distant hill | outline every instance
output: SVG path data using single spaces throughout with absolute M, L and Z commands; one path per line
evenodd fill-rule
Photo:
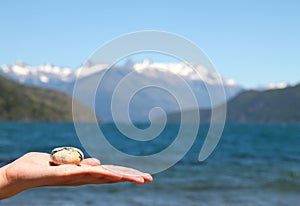
M 200 65 L 193 65 L 197 72 L 185 63 L 167 63 L 156 63 L 146 59 L 142 62 L 127 61 L 126 63 L 114 65 L 111 69 L 109 64 L 95 64 L 89 60 L 83 67 L 76 69 L 61 67 L 49 64 L 45 65 L 31 66 L 21 62 L 10 65 L 4 65 L 0 66 L 0 74 L 5 77 L 27 85 L 51 89 L 72 95 L 74 86 L 76 82 L 76 91 L 81 90 L 77 98 L 86 105 L 93 107 L 90 97 L 95 97 L 95 109 L 97 114 L 105 121 L 109 122 L 114 120 L 124 122 L 128 121 L 126 112 L 123 107 L 119 107 L 113 110 L 118 113 L 113 119 L 111 107 L 113 93 L 117 90 L 123 90 L 116 96 L 121 105 L 126 105 L 133 88 L 143 88 L 148 85 L 149 87 L 135 93 L 130 103 L 129 111 L 132 121 L 148 121 L 149 112 L 152 108 L 157 106 L 162 107 L 167 113 L 178 110 L 178 105 L 174 98 L 163 89 L 158 88 L 171 88 L 180 95 L 185 95 L 187 84 L 194 92 L 196 99 L 200 101 L 203 107 L 210 105 L 206 85 L 209 84 L 211 88 L 220 86 L 219 79 L 206 68 Z M 241 86 L 231 79 L 223 79 L 222 85 L 228 98 L 232 97 L 243 90 Z M 182 97 L 180 106 L 184 107 L 190 105 L 190 101 Z M 95 95 L 93 89 L 94 85 L 98 85 L 97 90 Z M 104 75 L 99 85 L 100 76 Z M 156 85 L 158 87 L 153 87 L 150 85 Z
M 226 121 L 229 122 L 300 122 L 300 84 L 289 87 L 282 89 L 275 89 L 263 91 L 257 91 L 251 90 L 242 92 L 232 99 L 227 103 L 227 114 Z M 200 110 L 201 117 L 201 121 L 210 121 L 210 110 Z M 167 116 L 170 121 L 180 121 L 180 113 L 174 113 Z M 195 112 L 193 109 L 189 111 L 184 111 L 188 114 L 191 114 Z
M 72 98 L 65 94 L 56 91 L 34 87 L 25 86 L 4 78 L 0 76 L 0 121 L 72 121 Z M 82 112 L 86 114 L 91 114 L 91 111 L 84 106 L 82 106 Z M 92 116 L 86 117 L 86 116 L 80 120 L 84 121 L 88 121 Z M 77 102 L 78 103 L 81 107 L 81 103 Z

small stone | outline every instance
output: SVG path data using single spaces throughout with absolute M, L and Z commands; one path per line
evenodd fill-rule
M 79 149 L 74 147 L 61 147 L 53 149 L 50 155 L 51 160 L 56 164 L 58 165 L 65 164 L 79 164 L 84 158 L 83 152 Z

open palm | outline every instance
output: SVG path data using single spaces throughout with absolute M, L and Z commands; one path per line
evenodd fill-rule
M 5 169 L 6 179 L 9 185 L 15 184 L 14 187 L 10 188 L 11 192 L 15 194 L 24 190 L 35 187 L 46 186 L 73 186 L 89 184 L 97 184 L 114 183 L 128 181 L 140 184 L 147 182 L 151 182 L 152 178 L 150 174 L 144 173 L 134 169 L 120 166 L 110 165 L 100 165 L 100 163 L 91 158 L 85 159 L 78 165 L 73 165 L 71 164 L 58 166 L 51 164 L 49 154 L 45 153 L 32 152 L 25 155 L 1 169 Z

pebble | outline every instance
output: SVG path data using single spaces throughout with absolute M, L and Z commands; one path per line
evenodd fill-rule
M 53 149 L 50 155 L 50 157 L 53 162 L 54 163 L 58 165 L 65 164 L 79 164 L 84 158 L 83 152 L 79 149 L 74 147 L 59 147 L 54 149 Z

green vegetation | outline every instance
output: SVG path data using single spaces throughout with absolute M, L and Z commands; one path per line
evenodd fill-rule
M 247 91 L 240 94 L 232 100 L 228 102 L 227 107 L 227 121 L 242 122 L 300 122 L 300 83 L 299 85 L 282 89 L 277 89 L 269 90 L 261 92 L 257 91 Z
M 56 91 L 45 89 L 25 86 L 4 78 L 0 76 L 0 121 L 72 121 L 72 101 L 71 97 L 65 94 Z M 86 107 L 82 106 L 83 112 L 87 112 L 92 113 Z M 89 119 L 82 119 L 85 120 Z
M 238 95 L 227 103 L 227 114 L 226 121 L 229 122 L 300 122 L 300 83 L 299 85 L 282 89 L 276 89 L 264 91 L 256 91 L 252 90 L 243 92 Z M 200 110 L 201 121 L 210 121 L 210 110 Z M 180 121 L 181 113 L 174 113 L 167 116 L 169 120 L 176 122 Z M 187 117 L 189 117 L 189 114 L 194 114 L 195 110 L 191 110 L 189 111 L 184 111 Z M 185 121 L 189 121 L 189 118 L 185 118 Z

